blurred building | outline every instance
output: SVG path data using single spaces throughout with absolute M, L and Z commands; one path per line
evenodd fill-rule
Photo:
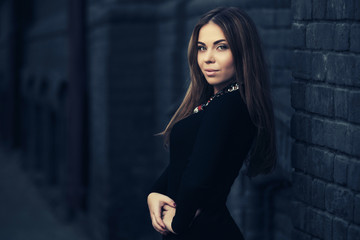
M 357 0 L 328 1 L 274 0 L 151 0 L 76 0 L 60 1 L 30 0 L 0 0 L 0 146 L 21 151 L 23 167 L 46 198 L 57 216 L 67 222 L 80 221 L 94 239 L 132 239 L 150 240 L 161 238 L 152 228 L 147 206 L 145 194 L 167 163 L 169 155 L 163 150 L 161 139 L 152 136 L 162 130 L 180 103 L 189 82 L 187 63 L 187 45 L 193 27 L 201 14 L 217 6 L 238 6 L 247 11 L 258 27 L 270 72 L 273 100 L 275 111 L 279 160 L 276 170 L 272 175 L 258 177 L 250 181 L 241 172 L 233 187 L 227 203 L 246 240 L 328 239 L 327 232 L 335 239 L 345 232 L 348 240 L 360 232 L 359 162 L 358 139 L 354 134 L 359 132 L 359 66 L 360 6 Z M 351 211 L 340 207 L 343 197 Z M 329 137 L 341 140 L 328 143 Z M 331 134 L 331 125 L 337 130 Z M 331 159 L 320 157 L 330 154 Z M 312 170 L 311 165 L 320 166 Z M 314 226 L 320 225 L 321 231 Z

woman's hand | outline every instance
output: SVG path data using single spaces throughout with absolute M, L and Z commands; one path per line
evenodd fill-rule
M 155 230 L 162 234 L 167 234 L 167 230 L 162 218 L 162 212 L 164 207 L 167 206 L 171 206 L 176 207 L 175 203 L 172 199 L 165 195 L 159 193 L 153 192 L 148 195 L 147 200 L 148 205 L 151 218 L 152 222 L 152 224 Z
M 167 230 L 175 234 L 176 234 L 173 230 L 171 226 L 172 221 L 174 216 L 175 216 L 176 212 L 176 209 L 177 208 L 166 205 L 162 208 L 164 209 L 163 214 L 163 221 L 165 225 Z

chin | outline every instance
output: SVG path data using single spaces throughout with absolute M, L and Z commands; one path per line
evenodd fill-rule
M 227 81 L 218 80 L 213 78 L 210 78 L 206 79 L 206 80 L 209 85 L 215 86 L 223 83 Z
M 215 86 L 222 85 L 227 83 L 231 80 L 230 79 L 226 80 L 221 80 L 207 79 L 208 84 L 214 87 Z

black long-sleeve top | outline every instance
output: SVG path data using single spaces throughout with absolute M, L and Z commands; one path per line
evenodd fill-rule
M 176 204 L 176 213 L 173 219 L 172 226 L 173 230 L 178 234 L 185 232 L 191 225 L 197 209 L 204 210 L 214 208 L 220 205 L 224 205 L 232 185 L 239 172 L 245 158 L 250 148 L 255 135 L 256 129 L 251 120 L 246 106 L 242 99 L 238 90 L 225 94 L 213 99 L 204 110 L 193 114 L 181 120 L 174 125 L 170 137 L 170 162 L 165 170 L 152 187 L 150 192 L 157 192 L 168 196 L 174 200 Z

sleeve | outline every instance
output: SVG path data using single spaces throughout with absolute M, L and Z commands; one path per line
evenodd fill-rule
M 211 196 L 215 194 L 214 187 L 218 181 L 220 176 L 226 176 L 227 172 L 220 172 L 220 169 L 228 170 L 233 166 L 228 163 L 224 162 L 222 157 L 229 148 L 230 142 L 237 138 L 241 138 L 235 140 L 241 144 L 247 144 L 252 141 L 251 127 L 251 123 L 246 106 L 239 94 L 239 98 L 235 98 L 224 96 L 225 98 L 218 101 L 213 100 L 208 106 L 204 114 L 201 125 L 198 131 L 193 150 L 183 174 L 177 194 L 176 206 L 176 212 L 171 225 L 176 234 L 181 234 L 189 227 L 195 215 L 197 209 L 202 207 Z M 225 165 L 228 164 L 226 168 L 220 168 Z
M 155 182 L 148 193 L 149 195 L 151 192 L 155 192 L 160 193 L 166 195 L 168 180 L 168 173 L 169 165 L 168 165 L 159 177 Z

